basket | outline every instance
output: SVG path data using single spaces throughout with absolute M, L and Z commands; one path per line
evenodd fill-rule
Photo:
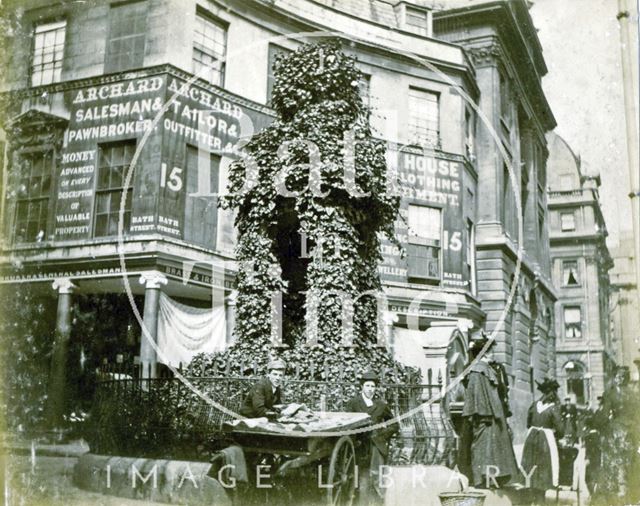
M 483 506 L 486 495 L 485 494 L 474 492 L 444 492 L 439 494 L 440 501 L 442 506 Z

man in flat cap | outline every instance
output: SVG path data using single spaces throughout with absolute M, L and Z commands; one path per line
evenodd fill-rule
M 279 359 L 276 359 L 269 362 L 268 367 L 268 374 L 252 387 L 244 401 L 239 414 L 248 418 L 256 418 L 266 416 L 268 411 L 272 411 L 274 406 L 282 402 L 282 394 L 281 387 L 284 377 L 286 366 L 285 362 Z
M 530 406 L 527 418 L 527 426 L 529 430 L 524 444 L 521 467 L 529 478 L 529 486 L 532 491 L 532 502 L 536 504 L 544 504 L 545 491 L 558 486 L 559 472 L 560 465 L 557 441 L 563 437 L 563 428 L 560 401 L 557 394 L 559 383 L 553 378 L 546 378 L 541 382 L 535 381 L 542 396 Z

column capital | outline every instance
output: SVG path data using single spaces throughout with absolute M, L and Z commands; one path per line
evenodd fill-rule
M 73 292 L 73 290 L 78 287 L 72 282 L 70 278 L 56 278 L 52 284 L 52 288 L 60 294 L 69 294 Z
M 158 289 L 163 285 L 168 284 L 168 280 L 165 275 L 158 271 L 153 270 L 151 271 L 147 271 L 142 273 L 139 280 L 140 284 L 145 285 L 145 288 Z

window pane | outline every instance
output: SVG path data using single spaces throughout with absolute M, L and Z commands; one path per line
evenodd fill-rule
M 426 206 L 409 205 L 408 225 L 409 229 L 408 234 L 414 237 L 419 237 L 437 241 L 441 240 L 441 213 L 440 209 Z
M 111 6 L 108 50 L 105 63 L 105 69 L 108 73 L 142 66 L 144 61 L 146 22 L 146 1 Z
M 409 141 L 418 144 L 426 144 L 436 146 L 439 140 L 439 98 L 436 93 L 410 88 L 409 93 Z
M 51 23 L 45 23 L 36 25 L 34 32 L 34 47 L 31 62 L 31 81 L 33 86 L 44 84 L 60 81 L 61 71 L 54 72 L 54 69 L 62 69 L 62 62 L 64 51 L 64 44 L 66 28 L 66 21 Z
M 226 26 L 222 23 L 199 14 L 197 14 L 194 34 L 193 38 L 194 44 L 192 60 L 193 70 L 195 74 L 213 84 L 222 86 L 224 74 L 224 59 L 226 55 Z

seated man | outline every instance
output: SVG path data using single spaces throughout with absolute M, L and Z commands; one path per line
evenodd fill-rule
M 281 387 L 283 380 L 286 367 L 284 361 L 277 359 L 268 363 L 268 374 L 252 387 L 244 401 L 240 409 L 240 414 L 248 418 L 265 417 L 268 411 L 272 411 L 274 406 L 281 403 Z
M 379 380 L 378 376 L 373 371 L 367 371 L 360 377 L 361 391 L 346 403 L 345 412 L 363 412 L 369 414 L 373 425 L 389 420 L 393 417 L 391 410 L 385 401 L 375 396 Z M 377 482 L 380 466 L 383 466 L 388 455 L 388 442 L 391 437 L 398 429 L 397 424 L 392 424 L 386 427 L 373 430 L 370 437 L 369 451 L 364 458 L 360 459 L 359 466 L 368 469 L 369 473 L 365 472 L 361 486 L 362 490 L 368 488 L 368 473 L 373 479 L 373 486 L 380 495 Z

